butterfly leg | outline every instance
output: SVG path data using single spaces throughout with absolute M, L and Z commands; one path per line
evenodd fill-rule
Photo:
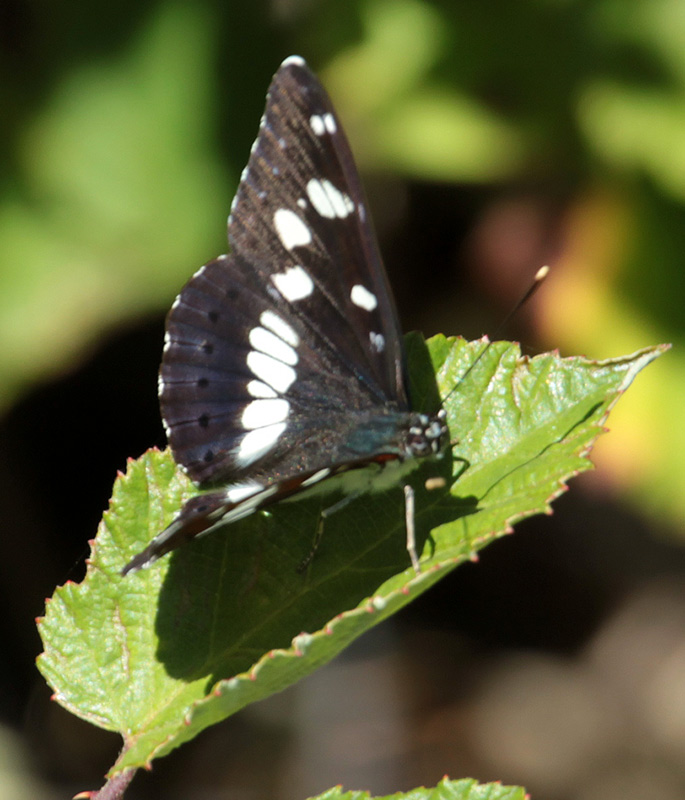
M 412 565 L 417 575 L 421 573 L 420 565 L 416 550 L 415 525 L 415 494 L 413 488 L 409 485 L 404 485 L 405 507 L 406 543 L 406 547 L 410 557 Z
M 421 573 L 421 569 L 416 549 L 415 524 L 415 494 L 412 486 L 404 485 L 405 507 L 406 546 L 412 565 L 417 575 Z M 317 551 L 323 535 L 323 531 L 326 518 L 339 511 L 363 493 L 361 492 L 353 492 L 321 512 L 313 545 L 310 552 L 297 568 L 298 573 L 305 571 L 313 559 Z
M 362 492 L 353 492 L 331 506 L 322 510 L 320 514 L 315 536 L 311 551 L 300 564 L 297 569 L 298 573 L 304 572 L 308 567 L 313 559 L 317 551 L 323 535 L 323 531 L 326 518 L 337 512 L 346 506 L 350 502 L 362 494 Z

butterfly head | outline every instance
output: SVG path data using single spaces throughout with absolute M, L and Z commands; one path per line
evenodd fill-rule
M 413 414 L 412 423 L 408 430 L 406 445 L 407 456 L 414 458 L 420 458 L 437 454 L 441 451 L 448 431 L 446 423 L 446 412 L 442 408 L 437 414 L 430 416 L 420 413 Z

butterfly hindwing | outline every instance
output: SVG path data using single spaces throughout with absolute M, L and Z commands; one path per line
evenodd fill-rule
M 255 477 L 264 482 L 359 459 L 353 431 L 369 412 L 379 407 L 377 385 L 367 383 L 308 325 L 305 318 L 290 313 L 289 304 L 279 293 L 266 291 L 248 262 L 232 254 L 207 263 L 188 283 L 172 308 L 167 323 L 167 340 L 160 374 L 161 406 L 173 454 L 193 480 L 207 487 Z

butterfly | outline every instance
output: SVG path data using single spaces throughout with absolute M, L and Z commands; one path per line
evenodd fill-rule
M 401 482 L 426 457 L 441 454 L 447 431 L 443 409 L 430 416 L 412 410 L 408 394 L 403 342 L 395 308 L 351 150 L 328 95 L 302 58 L 294 55 L 283 62 L 272 80 L 258 133 L 232 205 L 228 223 L 229 252 L 205 264 L 188 282 L 169 310 L 159 382 L 160 405 L 169 443 L 176 462 L 204 492 L 188 500 L 171 524 L 123 568 L 122 575 L 145 567 L 181 544 L 293 496 L 328 484 L 344 498 L 323 512 L 325 516 L 364 492 L 382 491 Z M 419 564 L 414 545 L 413 488 L 404 485 L 408 551 L 417 573 Z

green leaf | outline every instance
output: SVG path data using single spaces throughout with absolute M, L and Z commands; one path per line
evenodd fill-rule
M 468 779 L 455 781 L 444 778 L 436 787 L 432 788 L 421 787 L 410 791 L 372 798 L 367 791 L 346 791 L 340 787 L 335 787 L 310 800 L 526 800 L 525 790 L 519 787 L 505 786 L 498 783 L 479 784 L 474 780 Z
M 442 459 L 428 460 L 415 472 L 417 543 L 422 556 L 422 574 L 415 576 L 406 554 L 402 488 L 359 499 L 327 519 L 324 535 L 306 575 L 296 569 L 310 551 L 320 512 L 337 499 L 318 496 L 279 504 L 272 512 L 256 514 L 177 551 L 148 569 L 122 580 L 121 567 L 173 518 L 183 500 L 197 492 L 166 453 L 151 451 L 129 465 L 126 475 L 119 478 L 95 540 L 84 581 L 57 589 L 39 626 L 45 649 L 38 665 L 63 706 L 99 726 L 122 733 L 126 745 L 113 771 L 147 764 L 247 705 L 283 689 L 334 657 L 350 642 L 409 602 L 522 518 L 549 510 L 549 502 L 564 489 L 566 479 L 591 466 L 587 454 L 612 405 L 641 369 L 665 349 L 649 348 L 626 358 L 597 362 L 548 354 L 524 359 L 515 343 L 497 342 L 484 351 L 484 343 L 436 337 L 427 344 L 416 334 L 407 338 L 413 397 L 420 408 L 434 411 L 438 405 L 435 374 L 455 446 Z M 441 475 L 448 488 L 426 490 L 425 479 Z

